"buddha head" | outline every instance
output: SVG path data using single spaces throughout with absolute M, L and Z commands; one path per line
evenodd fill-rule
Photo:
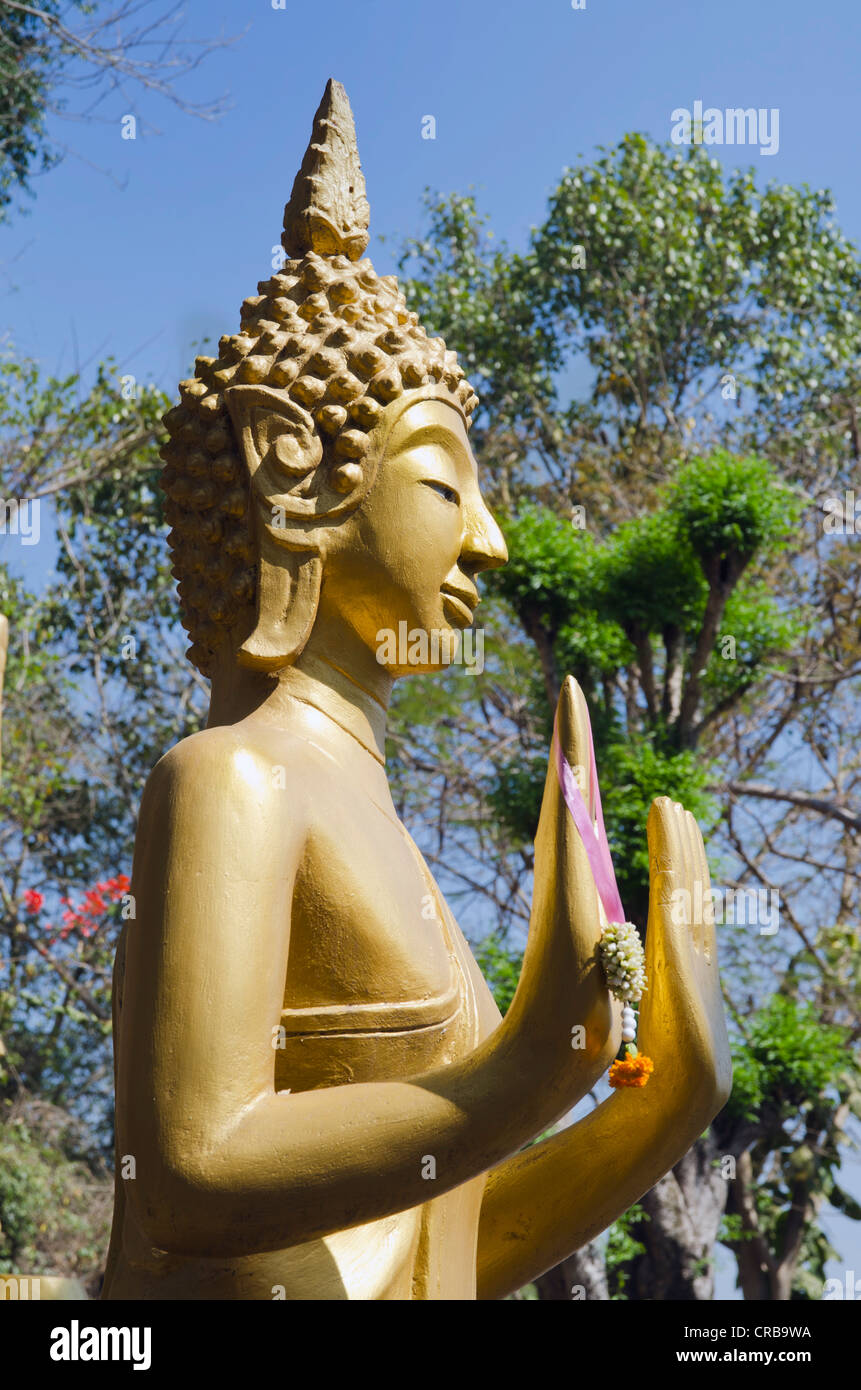
M 321 602 L 344 607 L 365 644 L 401 621 L 426 630 L 467 627 L 478 599 L 474 574 L 507 559 L 503 538 L 481 497 L 467 434 L 477 398 L 444 341 L 428 337 L 391 276 L 378 276 L 367 257 L 369 213 L 350 108 L 343 87 L 330 80 L 314 121 L 313 133 L 284 214 L 284 264 L 242 305 L 240 333 L 220 339 L 218 358 L 198 357 L 193 378 L 180 384 L 181 403 L 164 417 L 170 437 L 162 452 L 171 548 L 193 664 L 208 675 L 227 652 L 240 665 L 272 673 L 294 661 L 308 642 Z

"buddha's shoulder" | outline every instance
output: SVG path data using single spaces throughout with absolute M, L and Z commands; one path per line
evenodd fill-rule
M 244 722 L 237 724 L 207 728 L 184 739 L 170 749 L 158 762 L 150 775 L 147 789 L 151 793 L 192 791 L 215 791 L 233 796 L 246 794 L 257 801 L 283 796 L 285 788 L 299 792 L 308 785 L 310 774 L 325 770 L 319 751 L 302 739 L 283 729 Z

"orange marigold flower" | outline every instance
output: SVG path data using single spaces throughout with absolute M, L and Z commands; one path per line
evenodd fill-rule
M 612 1064 L 609 1074 L 609 1083 L 612 1088 L 629 1087 L 641 1088 L 646 1085 L 650 1076 L 654 1070 L 654 1064 L 649 1057 L 638 1052 L 635 1056 L 627 1056 L 624 1060 L 617 1060 Z

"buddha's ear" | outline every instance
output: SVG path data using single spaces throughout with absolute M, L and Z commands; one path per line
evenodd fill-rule
M 305 490 L 322 458 L 322 444 L 309 415 L 279 392 L 260 385 L 238 385 L 224 391 L 240 450 L 251 484 L 253 524 L 257 539 L 258 557 L 256 623 L 251 635 L 240 646 L 237 659 L 243 665 L 262 670 L 275 670 L 294 661 L 308 640 L 316 615 L 322 576 L 322 561 L 314 525 L 314 503 Z
M 257 477 L 263 463 L 268 464 L 269 482 L 279 484 L 278 492 L 306 478 L 319 464 L 322 458 L 322 444 L 310 415 L 282 392 L 260 385 L 239 385 L 226 388 L 224 395 L 233 423 L 240 451 L 254 489 L 260 492 L 263 479 Z

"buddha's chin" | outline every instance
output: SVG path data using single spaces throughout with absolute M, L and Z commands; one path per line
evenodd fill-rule
M 393 641 L 386 654 L 385 667 L 389 676 L 396 679 L 411 675 L 440 673 L 459 662 L 458 652 L 463 638 L 463 629 L 471 625 L 460 619 L 456 624 L 447 620 L 447 615 L 442 617 L 434 624 L 421 625 L 417 621 L 414 626 L 402 620 L 392 632 Z
M 441 662 L 437 664 L 414 664 L 388 672 L 389 676 L 398 680 L 405 677 L 418 676 L 440 675 L 457 663 L 451 662 Z

